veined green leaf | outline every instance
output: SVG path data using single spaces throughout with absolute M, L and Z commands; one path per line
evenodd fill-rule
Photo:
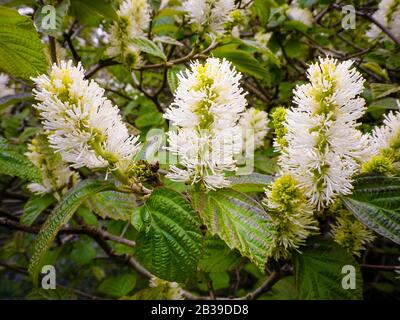
M 84 241 L 79 241 L 75 243 L 74 244 L 73 248 L 70 254 L 71 259 L 78 265 L 80 266 L 88 263 L 93 259 L 96 257 L 96 250 L 91 241 L 83 242 Z
M 398 110 L 398 106 L 397 99 L 389 97 L 386 97 L 381 99 L 375 100 L 368 106 L 367 112 L 371 114 L 375 119 L 380 119 L 383 115 L 384 113 L 389 111 L 390 110 Z
M 142 229 L 137 240 L 137 257 L 150 271 L 158 277 L 170 281 L 183 281 L 196 271 L 197 264 L 201 253 L 201 247 L 202 237 L 200 231 L 200 224 L 198 216 L 187 201 L 178 193 L 172 190 L 164 188 L 160 188 L 153 191 L 150 197 L 141 208 L 139 213 L 147 227 Z
M 237 191 L 244 192 L 264 192 L 266 187 L 274 180 L 273 176 L 266 175 L 258 173 L 253 173 L 249 175 L 234 176 L 228 177 L 227 180 L 231 181 L 231 188 Z
M 293 256 L 294 271 L 296 287 L 299 294 L 299 299 L 308 300 L 355 300 L 362 299 L 362 279 L 360 270 L 357 262 L 353 257 L 337 244 L 330 240 L 317 238 L 309 241 L 307 246 L 302 248 L 302 252 L 295 252 Z M 343 288 L 342 282 L 349 271 L 346 271 L 345 267 L 355 270 L 355 289 Z
M 280 67 L 280 61 L 278 57 L 267 47 L 260 44 L 257 41 L 245 39 L 240 39 L 242 43 L 250 47 L 254 48 L 261 53 L 266 57 L 270 60 L 269 61 L 279 67 Z
M 141 51 L 152 55 L 160 58 L 164 61 L 167 61 L 167 58 L 164 53 L 155 43 L 148 39 L 144 37 L 136 37 L 138 38 L 131 39 L 130 42 L 133 45 Z
M 298 293 L 296 289 L 295 284 L 294 276 L 288 276 L 281 279 L 273 286 L 271 290 L 266 293 L 259 298 L 261 300 L 298 300 Z
M 28 79 L 39 74 L 46 73 L 48 66 L 48 62 L 44 52 L 44 47 L 31 21 L 28 17 L 22 16 L 16 11 L 6 7 L 0 6 L 0 69 L 13 76 Z
M 111 190 L 115 188 L 114 184 L 106 181 L 85 180 L 77 185 L 67 193 L 65 197 L 53 211 L 43 225 L 34 243 L 34 247 L 28 270 L 35 284 L 37 283 L 39 271 L 43 257 L 51 245 L 58 232 L 69 220 L 78 208 L 89 196 L 102 191 Z
M 153 41 L 157 43 L 158 42 L 163 43 L 170 44 L 178 46 L 185 46 L 182 43 L 175 39 L 171 37 L 167 36 L 157 36 L 153 38 Z
M 91 196 L 87 202 L 88 206 L 92 209 L 92 211 L 98 215 L 103 218 L 109 218 L 117 220 L 129 221 L 133 212 L 137 206 L 136 201 L 134 195 L 120 192 L 116 191 L 105 191 Z
M 237 49 L 232 49 L 232 45 L 226 45 L 213 50 L 212 52 L 215 57 L 224 58 L 230 61 L 235 65 L 238 70 L 244 73 L 261 79 L 270 77 L 268 71 L 263 67 L 261 65 L 252 55 L 245 51 Z
M 41 182 L 41 174 L 39 170 L 26 156 L 19 153 L 15 147 L 2 142 L 0 139 L 0 173 L 12 176 L 18 177 L 24 180 L 30 181 Z
M 203 220 L 211 234 L 215 234 L 225 241 L 231 249 L 237 248 L 243 256 L 247 257 L 263 271 L 267 260 L 271 239 L 271 235 L 270 218 L 262 207 L 255 200 L 248 196 L 235 190 L 226 188 L 206 193 L 198 192 L 193 193 L 193 201 Z
M 117 298 L 127 295 L 131 291 L 133 290 L 136 284 L 136 274 L 129 273 L 118 276 L 106 278 L 100 285 L 98 291 L 112 297 Z
M 169 68 L 167 72 L 167 78 L 168 84 L 170 88 L 172 94 L 174 94 L 174 93 L 177 88 L 179 84 L 179 81 L 177 75 L 180 71 L 181 69 L 178 67 L 171 67 L 173 68 Z
M 99 15 L 109 20 L 114 20 L 119 19 L 112 5 L 105 0 L 71 0 L 71 5 L 75 12 L 81 17 L 95 15 Z
M 383 69 L 378 63 L 374 62 L 367 62 L 362 64 L 363 67 L 371 71 L 377 75 L 381 77 L 386 80 L 390 80 L 386 69 Z
M 351 212 L 364 224 L 376 232 L 400 245 L 400 177 L 389 177 L 372 175 L 358 178 L 355 182 L 353 193 L 343 198 L 346 208 Z
M 268 21 L 269 16 L 271 7 L 275 7 L 278 5 L 272 0 L 254 0 L 252 4 L 251 5 L 250 10 L 256 15 L 257 15 L 262 25 L 266 25 Z
M 141 129 L 142 128 L 153 126 L 158 126 L 162 125 L 164 121 L 165 121 L 160 112 L 156 111 L 152 112 L 150 112 L 143 114 L 139 116 L 135 120 L 135 125 L 136 127 Z
M 46 194 L 42 196 L 37 196 L 35 195 L 30 198 L 29 199 L 26 203 L 24 207 L 24 210 L 20 220 L 22 224 L 28 225 L 32 225 L 39 215 L 47 208 L 53 203 L 55 202 L 55 198 L 50 194 Z
M 237 250 L 232 250 L 226 245 L 224 241 L 215 236 L 214 237 L 208 236 L 205 240 L 203 257 L 200 261 L 199 265 L 201 269 L 207 272 L 223 272 L 231 270 L 241 262 L 242 258 Z
M 66 288 L 60 288 L 49 290 L 41 288 L 35 288 L 25 297 L 29 300 L 76 300 L 77 296 L 71 291 Z
M 396 84 L 375 83 L 374 83 L 371 83 L 370 86 L 374 99 L 377 99 L 385 97 L 393 93 L 398 92 L 400 91 L 400 85 Z

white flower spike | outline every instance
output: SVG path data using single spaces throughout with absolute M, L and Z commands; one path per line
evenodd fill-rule
M 33 91 L 35 96 L 39 103 L 34 107 L 39 110 L 44 128 L 49 131 L 48 137 L 51 147 L 59 152 L 64 160 L 76 168 L 85 166 L 89 168 L 117 167 L 122 163 L 131 160 L 138 150 L 139 146 L 137 137 L 129 135 L 127 128 L 122 121 L 118 108 L 112 105 L 111 101 L 104 97 L 104 89 L 100 88 L 95 81 L 86 80 L 81 63 L 76 68 L 71 61 L 66 62 L 62 61 L 59 67 L 54 63 L 49 76 L 43 75 L 33 79 L 37 87 Z
M 234 0 L 186 0 L 182 5 L 184 11 L 186 11 L 191 23 L 195 24 L 199 27 L 206 28 L 208 27 L 211 32 L 218 33 L 223 31 L 223 27 L 225 22 L 229 21 L 229 15 L 235 8 Z
M 170 151 L 179 157 L 180 166 L 171 166 L 171 172 L 168 176 L 173 180 L 182 181 L 189 181 L 193 183 L 203 182 L 209 189 L 221 188 L 230 184 L 224 177 L 224 171 L 236 171 L 236 165 L 234 155 L 240 153 L 242 147 L 241 128 L 238 124 L 241 115 L 245 109 L 246 103 L 245 94 L 239 83 L 241 76 L 228 61 L 215 58 L 208 58 L 205 63 L 201 64 L 197 61 L 192 63 L 189 70 L 178 75 L 180 86 L 176 89 L 174 102 L 164 115 L 178 129 L 168 133 Z
M 134 46 L 129 43 L 130 40 L 140 36 L 145 36 L 145 30 L 149 27 L 151 9 L 146 0 L 125 0 L 120 5 L 118 11 L 117 9 L 118 20 L 113 23 L 110 30 L 110 38 L 109 36 L 110 45 L 107 50 L 107 54 L 111 57 L 115 57 L 122 62 L 128 63 L 130 65 L 134 65 L 138 63 L 139 59 L 139 50 Z
M 298 86 L 294 92 L 294 103 L 298 106 L 286 111 L 286 126 L 287 132 L 284 137 L 287 145 L 282 153 L 279 162 L 283 171 L 292 174 L 302 187 L 306 195 L 319 209 L 333 202 L 335 196 L 350 193 L 352 188 L 352 177 L 359 169 L 359 163 L 368 151 L 367 142 L 367 136 L 363 136 L 356 128 L 356 122 L 364 113 L 364 100 L 359 96 L 363 89 L 364 78 L 352 67 L 352 61 L 339 62 L 331 58 L 320 58 L 318 63 L 310 65 L 308 72 L 309 83 Z

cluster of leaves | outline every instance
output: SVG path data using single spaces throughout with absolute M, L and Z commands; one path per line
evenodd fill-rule
M 49 194 L 42 196 L 30 194 L 25 187 L 27 182 L 41 181 L 41 173 L 24 155 L 31 138 L 41 130 L 38 118 L 33 109 L 32 84 L 30 77 L 47 72 L 52 57 L 79 59 L 88 71 L 87 77 L 96 79 L 103 85 L 109 98 L 120 107 L 123 116 L 133 132 L 140 132 L 143 139 L 155 129 L 168 129 L 162 112 L 170 103 L 178 83 L 177 74 L 193 58 L 204 58 L 210 55 L 228 59 L 244 74 L 242 85 L 251 93 L 248 97 L 249 105 L 268 111 L 277 106 L 290 106 L 293 87 L 305 80 L 305 63 L 322 54 L 331 54 L 340 59 L 353 58 L 368 81 L 363 95 L 369 106 L 361 128 L 366 131 L 380 122 L 385 111 L 395 108 L 400 88 L 400 49 L 392 41 L 368 43 L 363 40 L 369 21 L 358 16 L 356 29 L 344 30 L 340 24 L 343 13 L 333 7 L 331 1 L 298 1 L 301 5 L 315 13 L 313 27 L 286 18 L 284 1 L 258 0 L 236 2 L 247 10 L 250 21 L 241 31 L 241 38 L 226 34 L 216 44 L 205 38 L 199 43 L 198 36 L 183 19 L 184 13 L 173 7 L 160 8 L 160 1 L 150 1 L 154 12 L 148 38 L 132 39 L 142 55 L 142 63 L 134 71 L 103 55 L 105 46 L 100 37 L 93 40 L 95 31 L 106 29 L 116 18 L 117 1 L 95 0 L 66 0 L 49 2 L 57 8 L 56 29 L 48 30 L 40 27 L 45 15 L 42 10 L 46 2 L 27 0 L 21 5 L 33 8 L 32 16 L 20 16 L 16 10 L 22 2 L 10 0 L 0 7 L 0 70 L 12 77 L 15 94 L 0 98 L 0 284 L 0 297 L 42 299 L 105 298 L 159 299 L 168 297 L 169 287 L 149 287 L 148 279 L 154 276 L 168 281 L 181 283 L 183 298 L 198 295 L 241 297 L 263 284 L 267 275 L 278 277 L 275 286 L 256 296 L 263 299 L 356 299 L 394 296 L 399 293 L 393 271 L 370 267 L 382 263 L 394 266 L 399 255 L 400 231 L 400 177 L 367 176 L 357 179 L 353 194 L 343 198 L 344 204 L 360 221 L 380 235 L 375 243 L 358 261 L 342 248 L 326 237 L 311 238 L 301 252 L 293 252 L 291 261 L 272 261 L 268 264 L 266 259 L 273 232 L 268 214 L 261 203 L 265 187 L 272 181 L 277 170 L 275 154 L 270 135 L 253 159 L 256 173 L 241 177 L 231 177 L 232 187 L 206 193 L 192 186 L 170 181 L 162 176 L 160 183 L 146 199 L 119 192 L 114 183 L 105 181 L 101 175 L 83 168 L 79 170 L 82 181 L 72 189 L 59 201 Z M 56 265 L 58 290 L 43 290 L 35 288 L 42 265 Z M 342 286 L 342 268 L 347 264 L 356 268 L 356 289 L 346 291 Z M 261 47 L 253 40 L 257 32 L 272 32 L 267 46 Z M 354 6 L 368 12 L 375 6 L 354 0 Z M 322 234 L 331 222 L 329 216 L 321 219 Z M 144 143 L 143 154 L 152 146 Z M 169 168 L 161 166 L 160 174 Z

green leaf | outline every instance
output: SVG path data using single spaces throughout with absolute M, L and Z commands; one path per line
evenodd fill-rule
M 162 50 L 152 41 L 144 37 L 136 37 L 138 38 L 130 39 L 130 43 L 140 50 L 141 51 L 160 58 L 164 61 L 167 61 L 167 58 Z
M 258 43 L 257 41 L 245 39 L 240 39 L 241 42 L 246 45 L 255 49 L 264 55 L 264 57 L 268 58 L 270 62 L 274 64 L 278 67 L 280 67 L 280 61 L 278 57 L 267 47 Z
M 279 167 L 278 167 L 276 158 L 272 158 L 262 153 L 258 152 L 255 153 L 254 163 L 254 167 L 259 171 L 270 175 L 274 174 L 279 171 Z
M 173 67 L 167 70 L 167 81 L 170 88 L 172 95 L 175 92 L 179 84 L 179 80 L 177 76 L 181 69 L 178 67 Z
M 135 288 L 136 284 L 136 275 L 131 273 L 125 274 L 118 276 L 106 278 L 99 286 L 98 291 L 111 297 L 118 298 L 126 295 Z
M 25 156 L 19 153 L 16 147 L 2 142 L 0 140 L 0 173 L 20 178 L 24 180 L 31 181 L 40 182 L 42 178 L 39 169 Z
M 48 64 L 44 51 L 44 47 L 31 21 L 28 17 L 22 16 L 16 11 L 2 6 L 0 6 L 0 69 L 13 76 L 28 79 L 33 76 L 47 72 Z
M 251 11 L 256 15 L 257 15 L 262 25 L 266 25 L 267 24 L 270 13 L 270 7 L 275 7 L 278 5 L 272 0 L 254 0 L 250 8 Z
M 368 107 L 367 112 L 371 114 L 375 119 L 380 119 L 384 113 L 388 111 L 389 110 L 398 110 L 398 108 L 397 99 L 389 97 L 379 99 L 372 102 Z
M 234 176 L 228 177 L 227 180 L 231 181 L 231 188 L 237 191 L 244 192 L 264 192 L 266 187 L 274 180 L 274 176 L 265 175 L 258 173 L 253 173 L 249 175 Z
M 302 22 L 293 20 L 289 21 L 286 21 L 283 23 L 283 27 L 288 30 L 290 31 L 293 30 L 297 30 L 304 33 L 307 32 L 307 31 L 309 27 Z
M 289 277 L 285 277 L 280 280 L 274 285 L 270 291 L 260 297 L 260 300 L 297 300 L 298 298 L 298 293 L 295 286 L 295 281 L 294 276 L 287 276 Z
M 382 68 L 378 63 L 374 62 L 367 62 L 362 64 L 363 67 L 371 71 L 377 75 L 381 77 L 386 80 L 390 80 L 388 74 L 387 75 L 387 70 Z
M 35 238 L 33 253 L 30 261 L 28 270 L 34 282 L 37 283 L 39 271 L 44 256 L 46 252 L 50 247 L 59 230 L 67 223 L 74 213 L 79 207 L 89 196 L 102 191 L 110 190 L 115 188 L 114 184 L 105 181 L 85 180 L 77 185 L 72 189 L 70 190 L 59 204 L 49 216 L 40 231 L 36 239 Z
M 347 209 L 351 212 L 364 224 L 379 234 L 393 241 L 400 245 L 400 177 L 388 177 L 376 175 L 360 177 L 355 181 L 354 186 L 353 193 L 343 198 L 344 203 Z
M 42 196 L 37 196 L 35 195 L 29 198 L 24 207 L 24 210 L 20 220 L 22 224 L 28 225 L 32 225 L 39 215 L 53 203 L 55 202 L 55 198 L 50 194 L 46 194 Z
M 133 212 L 137 206 L 135 198 L 133 194 L 122 193 L 115 191 L 107 191 L 98 193 L 90 197 L 86 204 L 91 208 L 92 211 L 104 219 L 109 218 L 116 220 L 129 221 Z
M 198 276 L 197 284 L 198 282 L 198 288 L 203 291 L 208 291 L 208 282 L 211 282 L 214 290 L 218 290 L 229 287 L 230 279 L 229 274 L 226 272 L 211 272 L 208 274 L 202 273 L 198 273 L 197 278 Z
M 82 205 L 77 209 L 76 213 L 83 221 L 85 223 L 92 226 L 97 227 L 99 226 L 99 222 L 97 217 L 87 206 L 83 205 Z
M 202 237 L 200 231 L 200 223 L 197 215 L 188 202 L 178 193 L 172 190 L 164 188 L 160 188 L 153 191 L 151 195 L 144 205 L 140 209 L 139 213 L 147 226 L 139 235 L 137 239 L 137 257 L 150 271 L 158 277 L 170 281 L 183 281 L 195 272 L 201 252 L 201 247 Z
M 167 36 L 158 36 L 153 38 L 153 41 L 156 42 L 164 43 L 173 45 L 180 46 L 184 47 L 184 44 L 183 44 L 177 40 L 171 37 Z
M 78 298 L 77 297 L 72 291 L 67 289 L 68 288 L 64 288 L 50 289 L 35 288 L 25 297 L 29 300 L 75 300 Z
M 385 97 L 393 93 L 400 91 L 400 86 L 396 84 L 375 83 L 371 83 L 370 86 L 374 99 L 377 99 Z
M 71 0 L 71 8 L 73 9 L 73 13 L 79 18 L 83 19 L 84 22 L 88 16 L 98 15 L 103 17 L 109 20 L 117 20 L 118 18 L 117 14 L 112 5 L 105 0 Z
M 153 126 L 157 126 L 161 125 L 164 121 L 164 119 L 159 111 L 155 111 L 154 112 L 150 112 L 143 114 L 139 116 L 135 119 L 135 126 L 138 128 L 143 128 Z
M 236 49 L 233 49 L 231 45 L 226 45 L 213 50 L 212 52 L 215 57 L 225 58 L 233 63 L 239 71 L 253 76 L 261 79 L 269 77 L 268 69 L 267 71 L 252 55 L 245 51 Z
M 70 255 L 71 259 L 78 265 L 83 265 L 88 263 L 93 259 L 96 257 L 96 250 L 93 246 L 91 242 L 79 242 L 75 243 Z
M 294 271 L 296 287 L 299 294 L 299 299 L 306 300 L 355 300 L 362 299 L 362 281 L 361 272 L 355 259 L 342 248 L 331 240 L 323 239 L 314 239 L 313 241 L 309 241 L 308 245 L 302 248 L 302 252 L 295 252 L 293 256 Z M 344 289 L 342 285 L 342 280 L 348 273 L 342 273 L 342 268 L 347 265 L 355 267 L 355 289 Z
M 241 260 L 240 254 L 235 250 L 231 250 L 222 240 L 217 237 L 207 237 L 205 241 L 204 248 L 204 254 L 202 258 L 199 263 L 199 267 L 203 270 L 207 272 L 220 272 L 229 271 L 238 265 Z
M 309 49 L 309 46 L 299 41 L 294 39 L 289 39 L 291 40 L 286 41 L 284 45 L 284 48 L 288 57 L 291 58 L 295 58 L 300 59 L 305 58 L 308 53 Z
M 260 204 L 250 197 L 233 189 L 221 189 L 216 191 L 211 191 L 207 193 L 199 192 L 193 193 L 193 199 L 195 207 L 200 213 L 203 220 L 211 234 L 217 234 L 232 249 L 236 248 L 243 256 L 247 257 L 263 271 L 267 260 L 271 239 L 271 233 L 270 218 Z

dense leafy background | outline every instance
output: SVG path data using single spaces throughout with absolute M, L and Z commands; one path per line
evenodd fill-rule
M 11 77 L 16 94 L 0 98 L 0 288 L 0 298 L 57 299 L 168 298 L 169 286 L 164 283 L 155 290 L 148 286 L 148 271 L 164 280 L 180 282 L 184 289 L 198 295 L 245 297 L 265 282 L 264 261 L 271 231 L 269 218 L 260 204 L 264 189 L 276 171 L 276 154 L 271 146 L 271 132 L 254 159 L 257 173 L 243 178 L 232 177 L 232 188 L 204 194 L 188 186 L 161 178 L 163 188 L 157 188 L 144 204 L 133 196 L 119 191 L 111 184 L 97 180 L 99 176 L 81 168 L 80 174 L 84 181 L 68 192 L 61 205 L 50 195 L 41 197 L 29 194 L 25 182 L 40 180 L 40 173 L 24 155 L 29 141 L 41 129 L 33 105 L 31 77 L 47 72 L 55 46 L 58 57 L 82 61 L 88 77 L 98 80 L 109 98 L 120 107 L 124 120 L 143 138 L 154 129 L 168 129 L 161 112 L 171 103 L 178 82 L 176 74 L 193 58 L 203 58 L 209 55 L 228 59 L 244 74 L 242 85 L 250 93 L 247 97 L 249 104 L 269 112 L 278 106 L 291 106 L 292 88 L 306 80 L 306 66 L 320 55 L 331 55 L 341 60 L 352 58 L 367 80 L 363 95 L 368 107 L 360 128 L 365 132 L 382 122 L 383 113 L 397 108 L 396 99 L 400 98 L 400 46 L 391 41 L 368 42 L 364 35 L 371 22 L 364 16 L 377 9 L 377 1 L 351 1 L 357 10 L 356 28 L 346 30 L 341 27 L 342 13 L 338 4 L 327 0 L 297 1 L 314 14 L 314 24 L 309 27 L 297 21 L 290 21 L 284 13 L 285 1 L 255 0 L 246 5 L 250 21 L 243 27 L 241 39 L 226 34 L 213 46 L 209 38 L 202 39 L 194 55 L 190 49 L 198 40 L 196 33 L 182 20 L 183 12 L 172 8 L 159 9 L 160 1 L 152 0 L 153 15 L 149 39 L 143 38 L 133 39 L 133 44 L 142 51 L 143 64 L 157 66 L 134 71 L 140 85 L 134 82 L 127 68 L 107 58 L 101 36 L 94 39 L 93 32 L 100 27 L 105 31 L 116 16 L 117 1 L 98 0 L 26 1 L 0 1 L 0 70 Z M 291 261 L 281 261 L 266 265 L 267 273 L 275 277 L 274 286 L 256 298 L 265 299 L 395 299 L 400 293 L 393 267 L 399 264 L 399 178 L 363 177 L 357 182 L 354 194 L 343 199 L 347 208 L 361 221 L 378 233 L 377 239 L 357 260 L 329 239 L 311 238 L 301 252 L 295 252 Z M 43 264 L 55 264 L 57 271 L 58 290 L 42 290 L 34 287 L 28 272 L 35 277 Z M 345 291 L 340 287 L 341 267 L 345 264 L 357 265 L 357 290 Z M 58 14 L 56 30 L 41 30 L 41 6 L 48 2 L 54 4 Z M 254 35 L 259 31 L 272 33 L 267 47 L 260 47 L 254 40 Z M 34 10 L 26 16 L 19 15 L 16 10 L 29 6 Z M 322 230 L 331 222 L 323 221 Z M 170 0 L 171 7 L 179 1 Z M 136 266 L 137 261 L 147 269 Z M 248 1 L 237 1 L 240 6 Z

